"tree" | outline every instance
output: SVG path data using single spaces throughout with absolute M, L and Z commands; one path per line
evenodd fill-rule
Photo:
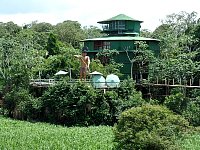
M 16 24 L 15 25 L 12 21 L 10 22 L 4 23 L 0 23 L 0 31 L 1 35 L 0 33 L 0 38 L 7 35 L 8 34 L 14 36 L 15 36 L 21 31 L 21 27 Z
M 7 92 L 11 89 L 15 87 L 22 87 L 27 88 L 29 84 L 29 78 L 31 71 L 31 65 L 32 63 L 30 57 L 32 57 L 32 52 L 31 50 L 29 54 L 28 48 L 25 48 L 24 45 L 19 44 L 19 42 L 11 36 L 8 36 L 0 40 L 0 55 L 1 59 L 0 64 L 0 78 L 1 84 L 3 91 Z
M 97 70 L 97 68 L 98 68 L 100 72 L 101 69 L 101 73 L 103 73 L 106 77 L 107 75 L 112 73 L 117 75 L 119 76 L 123 75 L 120 73 L 120 69 L 123 65 L 119 63 L 116 63 L 114 59 L 115 56 L 119 54 L 119 52 L 117 50 L 113 49 L 114 50 L 106 49 L 102 49 L 104 50 L 99 51 L 96 56 L 97 56 L 97 59 L 91 63 L 91 67 L 93 71 Z M 99 64 L 98 67 L 97 67 L 97 64 Z M 95 63 L 96 65 L 94 65 Z
M 135 74 L 139 74 L 139 79 L 142 80 L 143 78 L 143 73 L 147 72 L 148 70 L 148 64 L 152 61 L 154 57 L 152 51 L 148 49 L 148 45 L 145 42 L 141 41 L 137 41 L 135 42 L 136 48 L 135 50 L 128 50 L 128 48 L 123 50 L 127 51 L 126 52 L 128 58 L 131 64 L 131 78 L 133 78 L 133 68 L 136 67 L 136 71 Z M 132 59 L 131 57 L 130 55 L 132 55 Z
M 48 52 L 48 56 L 51 55 L 55 55 L 59 53 L 59 43 L 57 38 L 55 34 L 51 33 L 50 33 L 47 44 L 47 48 L 46 46 Z
M 102 33 L 102 30 L 95 26 L 89 26 L 91 27 L 84 26 L 83 29 L 84 35 L 85 33 L 85 38 L 95 38 L 104 36 L 105 34 Z
M 156 78 L 160 81 L 165 80 L 163 79 L 174 80 L 174 83 L 181 84 L 187 84 L 191 79 L 191 84 L 193 84 L 195 80 L 196 77 L 197 79 L 197 75 L 199 68 L 199 62 L 194 61 L 195 54 L 193 53 L 187 53 L 189 54 L 183 53 L 185 54 L 181 54 L 174 58 L 162 59 L 158 59 L 154 61 L 155 62 L 150 65 L 150 71 L 149 76 L 151 81 L 154 80 L 154 82 Z
M 62 23 L 58 23 L 55 27 L 55 34 L 57 34 L 60 41 L 68 45 L 70 44 L 71 45 L 75 48 L 80 48 L 79 42 L 84 39 L 84 33 L 82 29 L 81 28 L 81 24 L 76 21 L 67 20 Z
M 52 25 L 49 23 L 42 22 L 40 23 L 34 22 L 36 23 L 32 23 L 31 28 L 29 28 L 37 32 L 51 32 L 53 29 L 54 28 L 53 25 Z
M 147 29 L 142 29 L 140 32 L 140 36 L 143 37 L 152 38 L 152 32 Z
M 195 12 L 189 13 L 182 11 L 181 13 L 168 15 L 165 20 L 162 21 L 162 25 L 157 28 L 153 33 L 153 37 L 161 40 L 161 57 L 169 58 L 170 57 L 176 57 L 178 54 L 191 52 L 192 48 L 192 44 L 195 40 L 192 34 L 187 34 L 189 29 L 193 28 L 194 27 L 196 23 L 197 13 Z

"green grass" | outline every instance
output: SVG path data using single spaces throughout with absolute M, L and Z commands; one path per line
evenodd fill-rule
M 196 133 L 193 135 L 189 135 L 185 137 L 183 138 L 185 139 L 180 140 L 179 143 L 181 146 L 181 150 L 200 150 L 200 133 Z
M 3 150 L 31 150 L 111 150 L 113 147 L 113 140 L 114 136 L 112 131 L 112 127 L 105 126 L 91 127 L 69 127 L 71 128 L 41 123 L 31 123 L 27 122 L 8 119 L 0 117 L 0 149 Z
M 114 141 L 113 143 L 114 136 L 112 131 L 112 127 L 107 126 L 87 127 L 65 127 L 53 125 L 42 123 L 33 123 L 8 119 L 0 116 L 0 150 L 111 150 L 114 146 Z M 176 142 L 181 146 L 181 150 L 200 150 L 200 132 L 195 134 L 186 136 L 182 139 Z

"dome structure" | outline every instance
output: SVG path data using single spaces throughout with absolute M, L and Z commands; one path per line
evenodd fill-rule
M 111 75 L 107 75 L 106 80 L 106 84 L 107 86 L 112 88 L 117 87 L 119 87 L 120 80 L 118 76 L 113 74 L 109 74 Z
M 105 88 L 106 87 L 105 80 L 105 79 L 102 75 L 102 73 L 95 71 L 89 74 L 92 75 L 92 83 L 94 88 Z

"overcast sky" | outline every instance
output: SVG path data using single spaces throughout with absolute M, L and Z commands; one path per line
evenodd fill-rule
M 199 18 L 200 12 L 200 0 L 0 0 L 0 22 L 5 22 L 12 21 L 20 26 L 27 23 L 31 23 L 32 21 L 45 22 L 50 23 L 54 25 L 63 21 L 68 20 L 78 21 L 83 26 L 89 26 L 91 25 L 100 27 L 97 22 L 103 20 L 108 19 L 119 14 L 124 14 L 129 16 L 135 19 L 144 21 L 142 24 L 142 29 L 147 29 L 152 31 L 161 24 L 160 20 L 165 19 L 166 15 L 169 15 L 173 13 L 178 13 L 181 11 L 185 11 L 189 13 L 193 11 L 197 12 Z

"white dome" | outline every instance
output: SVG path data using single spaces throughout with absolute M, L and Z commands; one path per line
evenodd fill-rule
M 118 76 L 113 74 L 109 74 L 111 75 L 107 75 L 106 79 L 106 83 L 108 87 L 114 88 L 115 87 L 119 87 L 120 80 Z

